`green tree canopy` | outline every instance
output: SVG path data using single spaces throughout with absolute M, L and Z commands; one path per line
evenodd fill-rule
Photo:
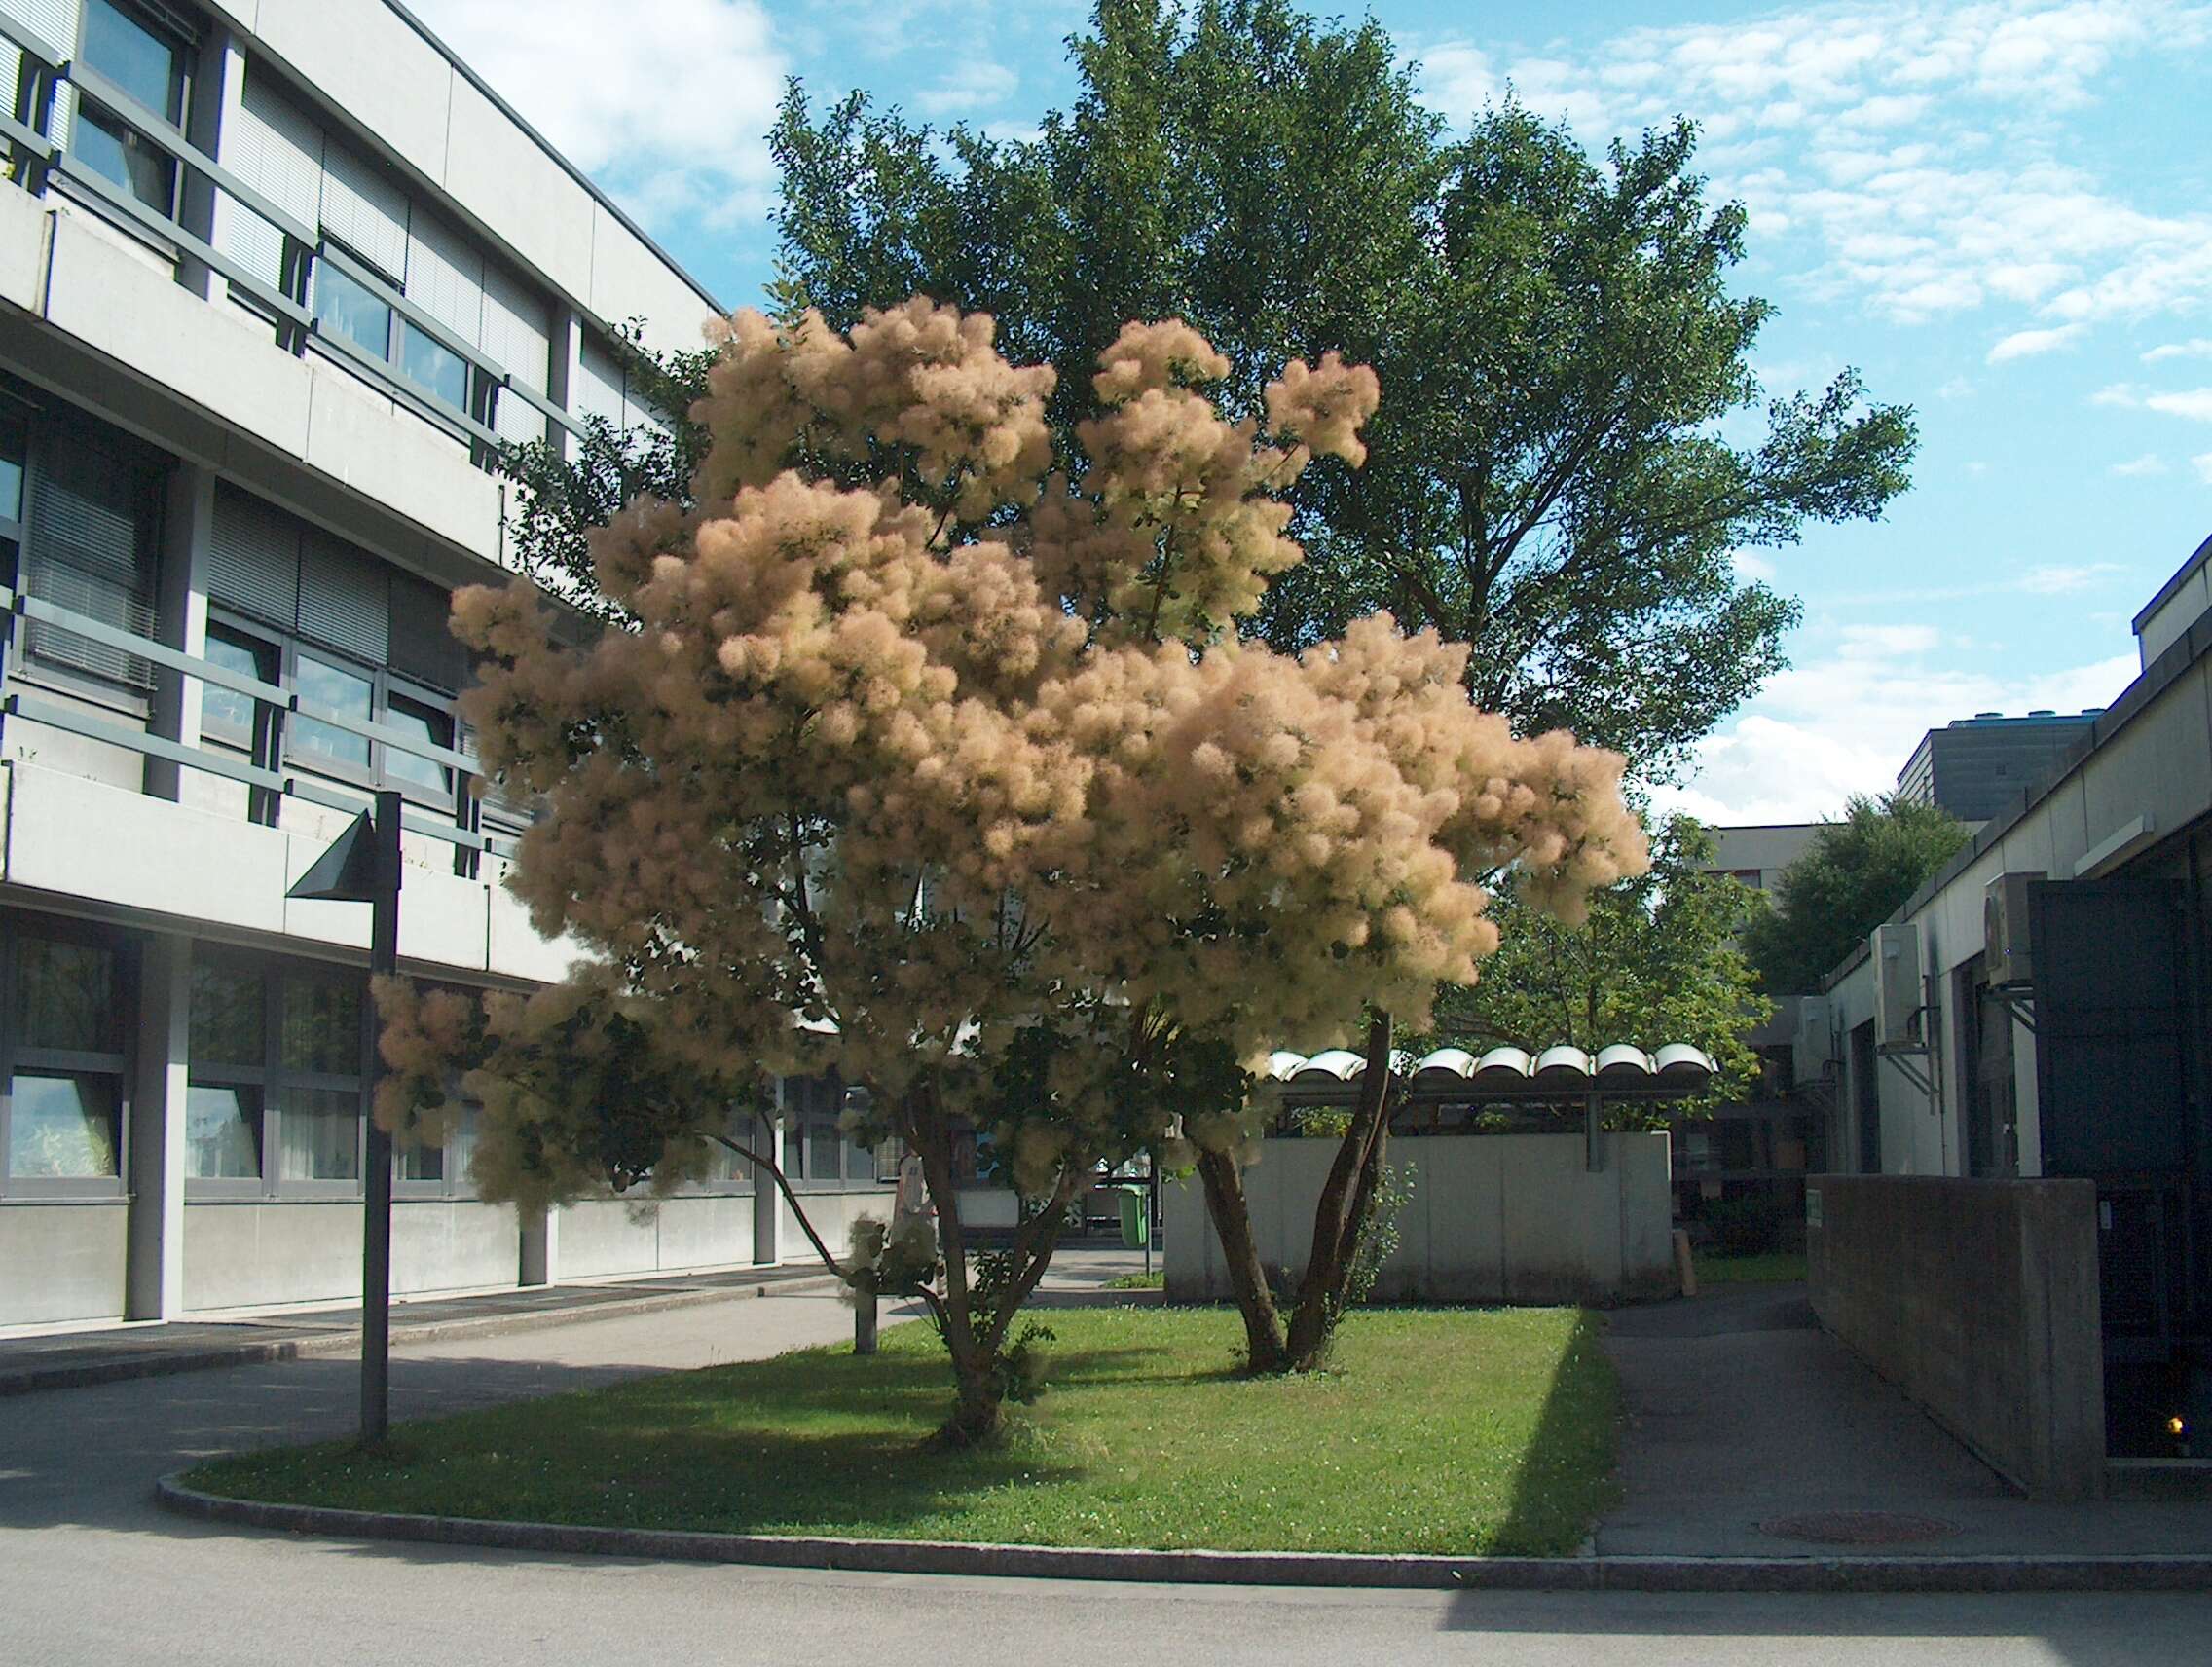
M 1559 726 L 1625 753 L 1646 779 L 1665 776 L 1778 666 L 1795 604 L 1735 575 L 1731 551 L 1792 542 L 1808 523 L 1875 517 L 1903 487 L 1916 440 L 1908 409 L 1869 403 L 1851 370 L 1821 390 L 1769 397 L 1748 362 L 1770 307 L 1726 286 L 1745 251 L 1743 208 L 1707 203 L 1687 121 L 1614 145 L 1603 163 L 1513 101 L 1483 111 L 1456 139 L 1416 98 L 1412 73 L 1379 24 L 1318 23 L 1283 0 L 1101 0 L 1088 32 L 1070 42 L 1082 92 L 1026 144 L 915 125 L 854 94 L 817 113 L 794 84 L 771 138 L 782 171 L 780 302 L 820 307 L 834 325 L 917 290 L 994 315 L 1017 355 L 1063 363 L 1088 359 L 1127 316 L 1185 316 L 1232 361 L 1225 406 L 1254 412 L 1266 367 L 1331 348 L 1377 368 L 1386 394 L 1364 469 L 1314 468 L 1292 496 L 1306 564 L 1277 583 L 1249 628 L 1279 648 L 1303 648 L 1377 608 L 1470 645 L 1469 690 L 1527 733 Z
M 1742 1090 L 1755 1076 L 1756 1059 L 1742 1038 L 1772 1015 L 1737 940 L 1765 910 L 1760 895 L 1711 867 L 1714 847 L 1710 834 L 1691 819 L 1677 816 L 1652 835 L 1650 871 L 1593 896 L 1587 920 L 1572 926 L 1527 907 L 1509 874 L 1489 910 L 1501 932 L 1500 949 L 1484 966 L 1478 984 L 1456 991 L 1439 1010 L 1436 1039 L 1480 1051 L 1504 1044 L 1534 1050 L 1565 1042 L 1590 1051 L 1620 1041 L 1649 1050 L 1681 1041 L 1706 1049 L 1721 1067 L 1714 1098 Z
M 1892 793 L 1877 799 L 1854 796 L 1841 821 L 1824 823 L 1810 847 L 1782 874 L 1772 910 L 1751 923 L 1745 936 L 1745 950 L 1770 994 L 1807 994 L 1968 841 L 1969 830 L 1942 808 Z

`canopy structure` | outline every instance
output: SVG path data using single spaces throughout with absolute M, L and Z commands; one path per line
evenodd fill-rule
M 1401 1102 L 1468 1104 L 1489 1101 L 1581 1103 L 1594 1093 L 1601 1098 L 1674 1099 L 1692 1097 L 1707 1091 L 1718 1068 L 1709 1053 L 1678 1042 L 1650 1053 L 1627 1044 L 1608 1045 L 1593 1055 L 1568 1045 L 1553 1046 L 1534 1056 L 1515 1047 L 1496 1047 L 1477 1056 L 1466 1050 L 1447 1047 L 1418 1057 L 1401 1052 L 1393 1056 L 1393 1072 L 1402 1080 Z M 1320 1101 L 1354 1098 L 1367 1068 L 1363 1055 L 1335 1048 L 1309 1056 L 1282 1050 L 1271 1055 L 1264 1075 L 1302 1097 Z
M 1553 1046 L 1534 1056 L 1515 1046 L 1494 1048 L 1478 1056 L 1463 1049 L 1446 1047 L 1418 1057 L 1402 1052 L 1392 1055 L 1400 1107 L 1538 1105 L 1582 1109 L 1587 1167 L 1595 1172 L 1604 1167 L 1604 1112 L 1607 1102 L 1679 1100 L 1706 1093 L 1717 1072 L 1716 1062 L 1704 1050 L 1677 1042 L 1649 1053 L 1625 1043 L 1603 1047 L 1594 1055 L 1568 1045 Z M 1367 1067 L 1362 1054 L 1335 1048 L 1309 1056 L 1281 1050 L 1271 1055 L 1264 1074 L 1282 1094 L 1309 1106 L 1349 1104 L 1358 1099 Z

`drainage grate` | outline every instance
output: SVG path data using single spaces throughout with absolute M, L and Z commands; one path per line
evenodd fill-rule
M 1901 1543 L 1937 1538 L 1956 1532 L 1955 1525 L 1940 1520 L 1907 1513 L 1865 1510 L 1840 1510 L 1795 1514 L 1769 1520 L 1758 1525 L 1763 1533 L 1778 1537 L 1827 1544 L 1854 1545 L 1877 1545 Z

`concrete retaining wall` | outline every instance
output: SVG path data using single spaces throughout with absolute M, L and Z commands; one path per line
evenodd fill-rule
M 1968 1180 L 1932 1177 L 1820 1176 L 1808 1181 L 1808 1242 L 1812 1302 L 1825 1326 L 2014 1485 L 2037 1498 L 2077 1499 L 2099 1497 L 2107 1474 L 2095 1187 L 2087 1180 Z
M 1655 1132 L 1606 1134 L 1604 1168 L 1588 1170 L 1582 1136 L 1556 1134 L 1398 1138 L 1389 1147 L 1389 1163 L 1413 1180 L 1412 1196 L 1398 1215 L 1399 1245 L 1380 1274 L 1374 1295 L 1392 1301 L 1547 1303 L 1606 1303 L 1664 1295 L 1676 1288 L 1671 1243 L 1668 1135 Z M 1338 1145 L 1332 1139 L 1271 1139 L 1244 1177 L 1263 1261 L 1298 1278 L 1309 1249 L 1314 1207 Z M 1196 1177 L 1163 1188 L 1166 1291 L 1170 1301 L 1227 1301 L 1231 1289 Z

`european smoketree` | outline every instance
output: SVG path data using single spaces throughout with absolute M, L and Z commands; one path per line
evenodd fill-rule
M 1231 423 L 1204 392 L 1229 367 L 1187 324 L 1127 324 L 1098 357 L 1088 416 L 1062 440 L 1046 420 L 1058 377 L 999 356 L 991 319 L 915 299 L 837 332 L 816 315 L 731 318 L 694 417 L 707 446 L 685 502 L 642 497 L 590 537 L 591 584 L 613 623 L 577 647 L 529 580 L 456 597 L 456 630 L 485 657 L 466 706 L 487 768 L 544 800 L 509 880 L 545 933 L 574 932 L 602 960 L 583 984 L 535 998 L 512 1058 L 567 1024 L 561 1048 L 606 1059 L 609 1010 L 643 1034 L 613 1052 L 638 1092 L 596 1110 L 574 1074 L 532 1070 L 517 1093 L 487 1096 L 486 1173 L 514 1196 L 680 1172 L 727 1123 L 727 1096 L 702 1088 L 754 1073 L 833 1070 L 869 1091 L 870 1135 L 894 1133 L 919 1156 L 941 1227 L 945 1288 L 937 1312 L 957 1386 L 948 1440 L 988 1437 L 1008 1388 L 1014 1316 L 1049 1263 L 1064 1204 L 1099 1163 L 1164 1140 L 1185 1105 L 1194 1142 L 1217 1153 L 1241 1141 L 1241 1066 L 1285 1034 L 1348 1034 L 1371 1005 L 1424 1024 L 1439 986 L 1468 981 L 1496 941 L 1476 876 L 1516 862 L 1531 899 L 1562 909 L 1642 864 L 1641 834 L 1619 801 L 1620 759 L 1554 733 L 1525 740 L 1466 699 L 1466 649 L 1376 614 L 1293 657 L 1234 631 L 1301 557 L 1283 496 L 1318 453 L 1356 466 L 1376 379 L 1331 354 L 1284 366 L 1252 418 Z M 1039 1211 L 1005 1263 L 972 1260 L 961 1221 L 952 1138 L 966 1125 L 991 1128 Z

